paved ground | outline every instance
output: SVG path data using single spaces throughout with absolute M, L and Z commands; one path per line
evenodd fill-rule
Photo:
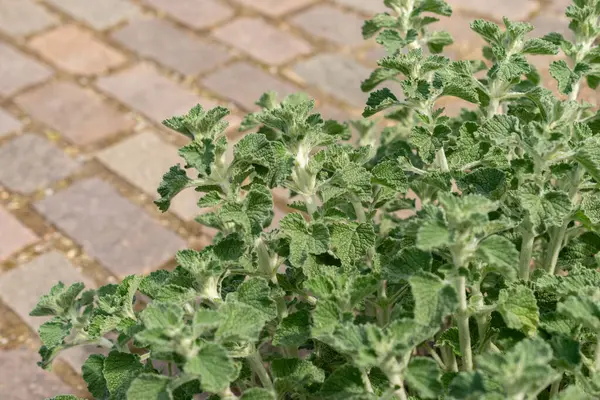
M 37 343 L 34 332 L 41 322 L 27 315 L 38 297 L 59 279 L 68 282 L 82 280 L 93 286 L 115 281 L 128 274 L 146 272 L 170 265 L 175 250 L 188 246 L 200 248 L 210 240 L 210 232 L 193 223 L 196 210 L 193 192 L 180 196 L 168 214 L 159 214 L 152 203 L 161 174 L 177 161 L 176 150 L 182 139 L 158 125 L 163 118 L 182 113 L 198 102 L 208 107 L 221 103 L 234 109 L 230 120 L 234 128 L 262 92 L 269 89 L 285 94 L 303 89 L 318 99 L 320 109 L 326 116 L 341 119 L 356 117 L 367 96 L 358 90 L 359 81 L 365 78 L 381 52 L 361 40 L 360 29 L 364 17 L 383 9 L 379 0 L 0 0 L 0 398 L 7 400 L 36 400 L 61 392 L 86 394 L 78 373 L 85 350 L 66 354 L 51 373 L 40 372 L 35 365 Z M 457 11 L 451 22 L 444 21 L 437 26 L 451 31 L 457 42 L 447 53 L 451 58 L 472 55 L 480 42 L 468 29 L 468 22 L 477 16 L 498 20 L 502 15 L 538 24 L 538 35 L 554 30 L 566 31 L 567 21 L 560 16 L 569 0 L 451 0 Z M 596 94 L 588 90 L 584 95 L 594 102 Z M 282 196 L 277 203 L 286 206 Z M 448 106 L 455 111 L 457 102 Z

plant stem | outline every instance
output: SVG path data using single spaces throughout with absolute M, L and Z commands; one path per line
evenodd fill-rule
M 520 255 L 519 268 L 519 275 L 520 279 L 527 281 L 529 280 L 531 260 L 533 249 L 535 239 L 535 235 L 531 229 L 524 229 L 522 239 Z
M 361 370 L 361 375 L 363 383 L 365 387 L 365 390 L 369 393 L 374 393 L 370 379 L 366 370 L 364 369 Z
M 597 342 L 595 352 L 595 358 L 594 367 L 596 371 L 596 372 L 600 372 L 600 333 L 598 333 L 597 338 Z
M 313 219 L 313 215 L 317 212 L 317 207 L 312 196 L 310 196 L 304 195 L 304 200 L 310 219 Z
M 560 378 L 554 381 L 551 386 L 549 397 L 551 399 L 557 396 L 559 392 L 562 379 L 563 376 L 561 374 Z
M 273 390 L 273 384 L 267 370 L 266 370 L 258 349 L 254 353 L 247 357 L 247 359 L 253 372 L 257 375 L 263 386 L 265 388 L 269 390 Z
M 427 343 L 424 344 L 431 356 L 438 364 L 442 370 L 447 370 L 446 364 L 444 362 L 439 356 L 434 348 L 433 348 Z
M 367 220 L 366 217 L 362 203 L 357 199 L 353 199 L 352 202 L 353 207 L 357 218 L 358 222 L 362 223 L 366 223 Z
M 394 386 L 398 387 L 394 392 L 395 395 L 401 400 L 408 400 L 408 397 L 405 390 L 404 385 L 403 379 L 399 376 L 395 376 L 390 379 L 390 384 L 391 382 Z
M 473 370 L 473 362 L 471 344 L 471 340 L 469 328 L 469 319 L 466 294 L 466 280 L 464 276 L 456 277 L 455 286 L 459 299 L 459 309 L 456 318 L 459 334 L 460 347 L 462 355 L 462 364 L 461 369 L 468 372 Z
M 386 286 L 386 282 L 383 281 L 378 290 L 378 299 L 379 307 L 377 310 L 377 320 L 379 326 L 384 327 L 388 325 L 390 318 L 390 307 L 389 300 L 387 296 Z
M 449 168 L 444 148 L 442 148 L 444 147 L 440 148 L 436 154 L 436 158 L 440 168 L 442 172 L 449 172 Z
M 444 362 L 444 363 L 447 367 L 447 371 L 450 372 L 458 372 L 458 366 L 457 361 L 455 355 L 453 351 L 449 346 L 445 345 L 441 348 L 441 350 L 442 358 Z

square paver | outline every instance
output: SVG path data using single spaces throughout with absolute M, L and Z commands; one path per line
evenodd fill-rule
M 379 0 L 334 0 L 338 3 L 355 9 L 369 15 L 373 15 L 379 13 L 388 12 L 392 11 L 384 5 L 383 1 Z
M 42 30 L 57 23 L 58 19 L 32 0 L 0 0 L 0 30 L 7 34 L 15 36 L 28 35 Z
M 91 91 L 68 82 L 54 82 L 19 96 L 14 100 L 34 118 L 44 122 L 76 144 L 85 145 L 111 136 L 120 131 L 128 130 L 133 127 L 134 123 L 133 119 L 129 118 Z
M 360 64 L 355 60 L 348 57 L 337 54 L 320 54 L 308 60 L 299 63 L 294 66 L 293 71 L 300 77 L 310 84 L 316 86 L 321 90 L 353 106 L 362 108 L 368 98 L 368 93 L 363 93 L 357 83 L 369 77 L 371 70 Z
M 277 92 L 281 98 L 300 90 L 299 88 L 274 76 L 267 73 L 259 68 L 244 62 L 238 62 L 209 75 L 202 81 L 203 85 L 215 92 L 232 100 L 247 110 L 254 110 L 258 108 L 255 103 L 260 97 L 264 93 L 271 90 Z
M 209 27 L 228 19 L 235 13 L 230 7 L 217 0 L 144 0 L 145 3 L 162 11 L 182 23 L 196 29 L 201 29 Z
M 103 30 L 127 20 L 136 18 L 141 16 L 141 10 L 129 0 L 111 0 L 93 1 L 71 0 L 47 0 L 47 2 L 57 7 L 74 18 L 81 20 L 92 26 L 93 28 Z
M 262 13 L 273 17 L 277 17 L 303 7 L 314 2 L 316 0 L 284 0 L 286 1 L 278 0 L 234 0 L 236 2 L 246 6 L 254 8 Z
M 0 206 L 0 236 L 3 240 L 0 240 L 0 262 L 5 260 L 16 252 L 29 245 L 37 241 L 37 236 L 28 228 L 22 224 L 11 214 Z
M 212 108 L 216 105 L 213 101 L 201 98 L 195 94 L 158 73 L 154 68 L 147 65 L 141 64 L 119 73 L 98 79 L 97 85 L 100 89 L 116 98 L 130 107 L 137 110 L 156 122 L 160 123 L 166 118 L 187 113 L 192 107 L 199 103 L 206 107 Z
M 364 43 L 361 31 L 365 19 L 351 12 L 342 11 L 329 5 L 320 5 L 309 9 L 295 16 L 291 20 L 292 23 L 298 26 L 310 34 L 343 46 L 352 46 Z
M 66 178 L 79 167 L 79 163 L 71 158 L 55 145 L 38 135 L 28 133 L 17 137 L 0 147 L 0 183 L 9 189 L 25 194 L 29 194 L 54 182 Z
M 172 165 L 185 162 L 178 156 L 178 148 L 160 139 L 156 132 L 146 131 L 129 138 L 115 145 L 101 151 L 96 155 L 103 164 L 148 194 L 157 196 L 157 189 L 164 175 Z M 195 190 L 185 190 L 173 199 L 170 210 L 184 220 L 191 220 L 198 214 L 199 210 L 196 204 L 200 196 Z
M 175 26 L 166 20 L 158 19 L 139 19 L 112 34 L 112 37 L 130 50 L 186 75 L 194 75 L 212 69 L 230 58 L 226 49 L 218 45 L 210 43 Z
M 539 6 L 537 1 L 533 0 L 509 0 L 495 1 L 491 7 L 490 2 L 478 0 L 445 0 L 451 5 L 454 10 L 459 9 L 467 11 L 470 13 L 478 15 L 486 15 L 497 20 L 501 20 L 504 16 L 512 20 L 519 20 L 521 21 L 527 19 L 531 14 L 537 10 Z
M 51 69 L 11 46 L 0 41 L 0 96 L 7 97 L 26 87 L 44 81 L 54 74 Z
M 300 55 L 311 52 L 311 46 L 305 41 L 279 29 L 267 23 L 263 20 L 259 18 L 240 18 L 227 25 L 220 28 L 213 32 L 213 35 L 222 41 L 236 48 L 241 51 L 245 52 L 259 61 L 269 64 L 275 65 L 279 65 L 288 61 Z
M 107 183 L 97 178 L 92 178 L 78 182 L 66 189 L 36 203 L 35 208 L 60 230 L 82 246 L 85 252 L 99 261 L 116 275 L 121 277 L 134 273 L 144 273 L 154 270 L 173 257 L 176 251 L 185 247 L 186 243 L 181 237 L 167 229 L 153 219 L 140 208 L 123 197 Z
M 12 309 L 33 331 L 37 331 L 42 324 L 51 318 L 49 317 L 35 317 L 29 316 L 29 312 L 33 309 L 42 295 L 47 294 L 54 285 L 60 281 L 67 285 L 82 281 L 88 289 L 96 286 L 93 281 L 84 276 L 74 265 L 61 254 L 56 251 L 52 251 L 38 257 L 26 264 L 20 266 L 0 275 L 0 299 Z M 84 346 L 70 349 L 62 353 L 60 357 L 70 364 L 74 370 L 80 371 L 81 366 L 92 352 L 98 352 L 94 346 Z M 48 395 L 55 394 L 61 392 L 48 392 L 43 396 L 34 398 L 44 399 Z M 33 361 L 32 365 L 41 370 Z M 2 357 L 2 351 L 0 351 L 0 360 Z M 40 360 L 38 355 L 35 360 Z M 26 399 L 33 399 L 33 396 Z
M 20 129 L 22 127 L 22 123 L 12 115 L 0 108 L 0 138 Z
M 29 349 L 23 348 L 11 349 L 0 350 L 0 392 L 3 400 L 43 400 L 54 394 L 77 394 L 73 390 L 59 379 L 59 377 L 51 372 L 42 369 L 35 364 L 40 360 L 40 356 L 35 352 Z
M 111 68 L 117 67 L 126 61 L 126 57 L 120 52 L 95 38 L 91 33 L 74 25 L 64 25 L 33 38 L 28 45 L 44 57 L 65 71 L 75 74 L 91 75 L 101 73 Z

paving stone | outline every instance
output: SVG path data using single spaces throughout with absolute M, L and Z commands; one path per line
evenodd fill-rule
M 53 73 L 51 69 L 19 51 L 10 45 L 0 42 L 0 96 L 7 97 L 20 90 L 26 87 L 43 81 L 50 77 Z
M 71 73 L 89 75 L 98 74 L 120 65 L 126 61 L 126 57 L 115 49 L 98 40 L 90 33 L 74 25 L 64 25 L 33 38 L 28 45 L 60 68 Z
M 573 4 L 573 0 L 553 0 L 548 4 L 548 8 L 562 16 L 564 16 L 567 8 L 569 5 Z
M 258 107 L 254 104 L 260 97 L 264 93 L 271 90 L 277 92 L 280 98 L 300 90 L 298 87 L 282 80 L 265 72 L 259 68 L 244 62 L 238 62 L 209 75 L 202 80 L 203 85 L 215 92 L 232 100 L 247 110 L 256 110 Z
M 41 325 L 51 317 L 35 317 L 29 316 L 29 312 L 34 308 L 41 296 L 49 292 L 52 286 L 60 281 L 67 285 L 82 281 L 89 288 L 95 287 L 94 282 L 86 277 L 69 261 L 61 254 L 55 251 L 51 251 L 36 258 L 28 263 L 8 271 L 0 276 L 0 299 L 12 309 L 35 333 Z M 92 352 L 98 352 L 95 346 L 84 346 L 70 349 L 64 352 L 59 356 L 66 361 L 75 371 L 80 371 L 81 366 Z M 60 391 L 43 393 L 47 395 L 60 393 Z M 0 360 L 2 357 L 2 351 L 0 351 Z M 35 361 L 31 364 L 36 366 Z M 38 399 L 47 398 L 43 396 Z M 0 362 L 0 368 L 3 363 Z M 4 393 L 1 389 L 0 393 Z
M 127 20 L 136 18 L 141 16 L 141 10 L 131 2 L 127 0 L 110 0 L 92 1 L 70 0 L 47 0 L 47 2 L 59 8 L 64 12 L 75 18 L 83 21 L 95 28 L 100 30 L 105 29 Z
M 125 27 L 113 33 L 112 37 L 125 46 L 142 56 L 150 58 L 157 62 L 186 75 L 194 75 L 212 69 L 230 58 L 225 48 L 205 41 L 182 30 L 167 21 L 159 19 L 141 19 L 132 22 Z
M 314 2 L 316 0 L 284 0 L 286 1 L 278 0 L 233 0 L 245 6 L 251 7 L 265 14 L 273 17 L 277 17 L 289 12 L 293 11 Z
M 0 108 L 0 138 L 20 129 L 22 125 L 20 121 L 7 112 Z
M 185 247 L 186 243 L 182 238 L 161 225 L 142 210 L 123 197 L 107 183 L 97 178 L 92 178 L 76 183 L 68 188 L 36 203 L 35 208 L 60 230 L 81 245 L 86 253 L 95 258 L 119 277 L 134 273 L 144 273 L 155 269 L 173 257 L 176 251 Z
M 7 34 L 16 36 L 27 35 L 40 31 L 58 22 L 58 19 L 48 12 L 41 6 L 30 0 L 0 0 L 0 30 Z
M 19 96 L 14 101 L 33 117 L 47 124 L 58 131 L 76 144 L 85 145 L 110 136 L 118 132 L 132 128 L 134 121 L 126 116 L 95 94 L 72 83 L 66 82 L 54 82 Z
M 156 122 L 161 123 L 165 118 L 186 113 L 194 106 L 199 103 L 206 107 L 212 107 L 216 105 L 213 101 L 201 98 L 192 92 L 182 87 L 161 75 L 153 68 L 143 63 L 117 74 L 101 78 L 97 81 L 97 85 L 100 89 L 116 98 L 130 107 L 137 110 Z
M 553 32 L 561 33 L 567 40 L 574 40 L 574 33 L 569 28 L 569 19 L 565 16 L 555 15 L 547 13 L 543 13 L 528 21 L 534 26 L 534 30 L 529 35 L 529 37 L 542 37 L 547 34 Z
M 534 0 L 509 0 L 495 1 L 492 6 L 488 1 L 476 0 L 445 0 L 451 5 L 453 9 L 460 9 L 473 14 L 480 15 L 486 15 L 500 21 L 505 16 L 512 20 L 525 20 L 530 15 L 538 9 L 538 3 Z
M 79 167 L 79 163 L 71 158 L 60 149 L 46 139 L 31 133 L 18 136 L 0 148 L 0 183 L 9 189 L 25 194 L 29 194 L 54 182 L 66 178 Z
M 229 7 L 216 0 L 144 0 L 144 2 L 168 14 L 180 22 L 193 28 L 198 29 L 206 28 L 214 25 L 220 22 L 227 20 L 233 15 L 234 11 Z
M 0 262 L 4 261 L 14 253 L 31 244 L 37 240 L 37 237 L 30 229 L 23 225 L 7 211 L 4 208 L 0 207 L 0 236 L 3 240 L 0 240 Z
M 338 3 L 355 9 L 370 15 L 373 15 L 377 13 L 390 12 L 391 10 L 385 6 L 381 0 L 334 0 Z
M 247 53 L 259 61 L 274 65 L 279 65 L 288 61 L 300 55 L 309 53 L 312 47 L 305 41 L 288 33 L 278 29 L 259 18 L 240 18 L 229 24 L 220 28 L 213 32 L 214 36 L 226 43 L 242 51 Z
M 372 71 L 351 58 L 337 54 L 320 54 L 308 60 L 300 62 L 294 66 L 293 71 L 309 84 L 319 87 L 319 89 L 356 107 L 362 108 L 368 98 L 368 94 L 361 91 L 358 83 L 368 77 Z
M 40 356 L 32 350 L 23 348 L 13 349 L 0 351 L 0 392 L 3 400 L 43 400 L 54 394 L 76 394 L 73 390 L 59 379 L 56 375 L 48 371 L 42 369 L 35 364 L 40 360 Z
M 467 56 L 482 58 L 482 47 L 487 44 L 480 36 L 470 29 L 470 24 L 475 18 L 462 15 L 456 12 L 452 17 L 438 17 L 441 20 L 432 25 L 433 29 L 437 31 L 445 30 L 450 33 L 454 41 L 453 44 L 444 48 L 444 53 L 453 60 L 457 60 Z
M 361 31 L 365 19 L 353 13 L 343 11 L 328 5 L 320 5 L 309 9 L 293 17 L 290 21 L 312 35 L 328 40 L 340 45 L 347 46 L 361 45 L 364 42 Z
M 145 131 L 99 152 L 96 156 L 107 166 L 117 174 L 150 195 L 157 196 L 157 189 L 164 175 L 171 166 L 182 162 L 176 147 L 162 140 L 154 132 Z M 191 220 L 197 215 L 199 210 L 196 204 L 200 196 L 197 192 L 190 190 L 185 190 L 173 200 L 170 208 L 176 215 L 185 220 Z

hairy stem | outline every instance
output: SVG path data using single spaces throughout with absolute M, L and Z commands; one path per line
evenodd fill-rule
M 311 219 L 313 219 L 313 215 L 317 212 L 317 207 L 314 201 L 314 200 L 313 196 L 309 196 L 305 195 L 304 197 L 304 201 L 307 209 L 307 211 Z
M 370 379 L 366 370 L 362 368 L 361 372 L 361 376 L 365 389 L 368 393 L 374 393 Z
M 447 367 L 447 371 L 450 372 L 458 372 L 458 366 L 457 362 L 456 357 L 453 351 L 449 346 L 445 345 L 441 348 L 441 353 L 444 363 Z
M 439 166 L 442 172 L 449 172 L 449 168 L 444 148 L 442 148 L 444 147 L 440 148 L 436 154 L 436 159 Z
M 273 384 L 269 375 L 267 371 L 264 366 L 262 359 L 258 350 L 257 349 L 254 353 L 247 357 L 247 359 L 253 372 L 257 375 L 262 384 L 264 388 L 271 390 L 273 389 Z
M 447 367 L 445 363 L 440 357 L 437 353 L 438 352 L 427 343 L 424 344 L 429 353 L 434 360 L 439 365 L 442 370 L 447 370 Z
M 366 215 L 362 203 L 357 199 L 353 199 L 352 201 L 352 205 L 354 209 L 358 222 L 362 223 L 366 223 L 367 221 Z
M 594 367 L 596 371 L 596 372 L 600 372 L 600 333 L 598 333 L 597 338 L 597 342 L 595 352 L 595 358 Z
M 560 378 L 554 381 L 551 386 L 549 398 L 551 399 L 556 397 L 557 396 L 559 392 L 560 386 L 562 380 L 562 376 L 561 374 Z
M 471 340 L 469 328 L 469 318 L 467 306 L 466 289 L 466 280 L 464 276 L 456 277 L 455 286 L 459 299 L 459 309 L 456 318 L 457 325 L 459 332 L 460 347 L 462 355 L 462 370 L 467 371 L 472 371 L 473 367 L 473 361 L 471 345 Z
M 521 280 L 529 281 L 531 259 L 532 257 L 533 247 L 535 239 L 535 235 L 531 229 L 525 229 L 523 232 L 521 245 L 519 265 L 519 276 Z

